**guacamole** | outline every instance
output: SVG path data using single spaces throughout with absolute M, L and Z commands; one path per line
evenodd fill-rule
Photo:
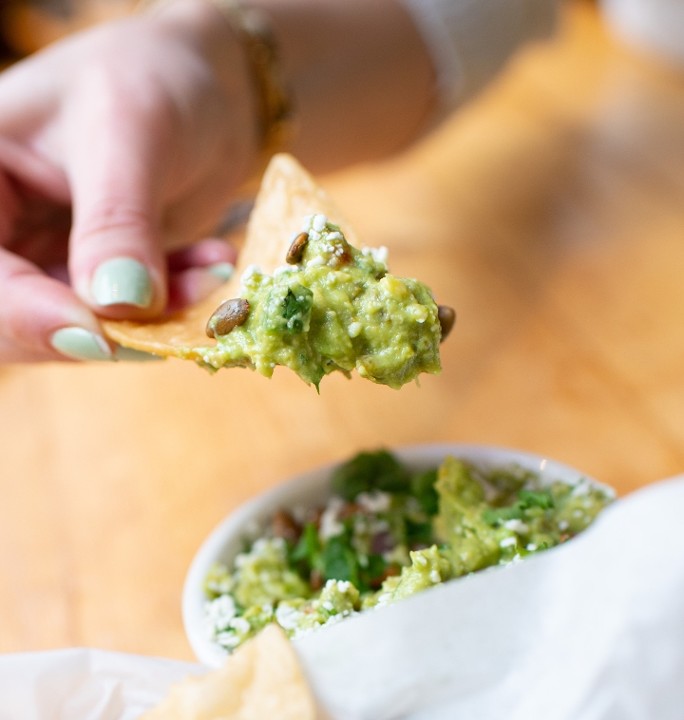
M 277 512 L 261 536 L 247 544 L 230 565 L 215 565 L 205 580 L 207 618 L 212 638 L 229 652 L 267 624 L 276 621 L 291 638 L 365 610 L 400 600 L 432 586 L 492 566 L 511 563 L 565 542 L 584 530 L 613 498 L 608 491 L 579 478 L 576 484 L 543 481 L 534 473 L 515 466 L 485 472 L 454 457 L 446 458 L 439 468 L 423 472 L 411 472 L 389 451 L 362 453 L 337 469 L 331 477 L 333 493 L 325 507 Z
M 440 369 L 439 348 L 444 322 L 428 288 L 416 280 L 396 277 L 388 273 L 384 249 L 357 249 L 349 244 L 340 228 L 319 214 L 306 218 L 302 231 L 294 239 L 281 267 L 268 276 L 255 266 L 248 268 L 241 278 L 241 297 L 227 301 L 210 319 L 206 332 L 216 339 L 216 345 L 199 348 L 200 362 L 210 369 L 245 365 L 270 378 L 276 365 L 288 366 L 306 382 L 317 387 L 326 374 L 339 370 L 348 375 L 354 369 L 365 378 L 397 389 L 422 373 L 438 373 Z

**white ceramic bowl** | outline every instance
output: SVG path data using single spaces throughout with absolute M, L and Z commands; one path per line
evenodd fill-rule
M 229 563 L 243 548 L 245 538 L 253 534 L 255 528 L 265 527 L 269 519 L 277 510 L 316 506 L 324 504 L 330 494 L 330 472 L 337 465 L 331 464 L 310 471 L 291 479 L 244 504 L 219 524 L 202 545 L 192 562 L 184 584 L 182 607 L 185 630 L 190 643 L 199 661 L 213 667 L 220 665 L 226 657 L 225 651 L 209 638 L 204 611 L 206 600 L 203 590 L 204 580 L 215 561 Z M 518 466 L 538 474 L 542 482 L 559 480 L 572 485 L 583 479 L 599 485 L 594 479 L 574 468 L 537 455 L 508 449 L 483 446 L 451 444 L 434 444 L 391 449 L 394 455 L 410 469 L 418 471 L 437 467 L 446 456 L 455 456 L 485 470 Z

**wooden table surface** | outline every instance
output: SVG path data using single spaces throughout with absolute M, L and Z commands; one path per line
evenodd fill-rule
M 459 312 L 457 327 L 443 349 L 443 373 L 397 392 L 356 378 L 329 377 L 318 394 L 284 370 L 270 380 L 241 369 L 211 375 L 183 361 L 108 365 L 56 365 L 0 368 L 0 652 L 83 646 L 192 659 L 180 619 L 180 592 L 189 561 L 206 535 L 224 515 L 246 499 L 298 471 L 369 448 L 440 441 L 494 444 L 529 450 L 569 463 L 625 492 L 684 470 L 684 74 L 629 52 L 606 35 L 591 4 L 572 3 L 555 42 L 526 50 L 482 96 L 462 110 L 441 132 L 407 154 L 383 164 L 351 170 L 323 180 L 367 244 L 387 244 L 394 273 L 419 276 Z

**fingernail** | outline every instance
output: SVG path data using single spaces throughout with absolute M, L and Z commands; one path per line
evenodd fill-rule
M 220 262 L 205 267 L 208 272 L 221 280 L 226 281 L 231 278 L 234 272 L 234 265 L 227 262 Z
M 66 357 L 77 360 L 86 361 L 110 361 L 114 359 L 110 349 L 106 342 L 102 337 L 83 328 L 74 326 L 62 328 L 53 333 L 49 341 L 52 347 Z
M 123 361 L 144 362 L 165 360 L 165 358 L 157 355 L 117 345 L 114 351 L 114 356 L 116 360 Z
M 105 261 L 97 267 L 92 279 L 91 291 L 96 303 L 101 306 L 121 304 L 133 305 L 139 307 L 149 307 L 152 301 L 153 289 L 151 278 L 147 269 L 143 264 L 133 258 L 119 257 Z

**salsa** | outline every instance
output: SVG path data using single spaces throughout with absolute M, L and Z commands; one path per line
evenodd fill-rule
M 260 537 L 247 543 L 230 565 L 216 564 L 205 581 L 207 619 L 213 640 L 230 652 L 269 623 L 277 622 L 291 638 L 362 611 L 391 603 L 438 584 L 492 566 L 511 563 L 565 542 L 584 530 L 613 498 L 611 492 L 579 477 L 574 485 L 559 481 L 543 482 L 537 474 L 517 466 L 485 471 L 454 457 L 447 457 L 438 468 L 422 472 L 411 471 L 392 454 L 384 450 L 359 454 L 333 472 L 331 479 L 333 493 L 324 507 L 278 511 Z

